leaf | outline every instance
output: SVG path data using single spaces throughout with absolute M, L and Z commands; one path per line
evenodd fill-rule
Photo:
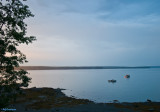
M 6 106 L 16 95 L 19 91 L 21 87 L 27 87 L 31 79 L 27 76 L 28 72 L 24 70 L 15 70 L 15 67 L 18 67 L 20 63 L 22 63 L 27 62 L 26 57 L 21 51 L 16 48 L 21 44 L 27 44 L 31 43 L 36 40 L 36 37 L 32 36 L 26 36 L 27 30 L 27 25 L 24 20 L 27 18 L 32 17 L 34 16 L 29 9 L 29 7 L 22 2 L 26 0 L 4 0 L 6 1 L 0 0 L 0 108 L 2 108 Z M 9 53 L 10 55 L 6 54 Z

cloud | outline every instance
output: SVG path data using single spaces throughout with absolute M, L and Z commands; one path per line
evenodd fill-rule
M 136 0 L 132 1 L 126 0 L 81 0 L 77 1 L 73 0 L 48 0 L 47 2 L 43 0 L 35 0 L 34 2 L 28 1 L 28 3 L 35 14 L 34 18 L 27 21 L 28 27 L 28 35 L 36 35 L 38 40 L 34 44 L 30 49 L 24 48 L 29 57 L 31 64 L 38 65 L 38 64 L 43 65 L 85 65 L 148 65 L 146 64 L 155 65 L 160 63 L 156 60 L 159 60 L 160 55 L 159 50 L 160 46 L 159 43 L 160 39 L 159 26 L 160 19 L 158 3 L 160 1 L 142 0 Z
M 78 1 L 74 0 L 47 0 L 47 2 L 43 0 L 35 0 L 34 2 L 29 1 L 27 2 L 31 5 L 32 4 L 36 5 L 33 7 L 38 8 L 37 12 L 41 11 L 41 14 L 43 14 L 43 16 L 48 16 L 48 15 L 52 17 L 58 16 L 71 14 L 73 16 L 77 16 L 77 14 L 81 15 L 82 17 L 85 16 L 96 18 L 106 21 L 111 23 L 111 22 L 115 23 L 122 22 L 130 22 L 147 23 L 149 22 L 150 23 L 159 21 L 160 14 L 159 9 L 159 5 L 158 5 L 160 2 L 159 0 L 150 1 L 152 0 L 140 0 L 142 1 L 136 0 L 132 1 L 124 0 L 118 1 L 120 0 L 82 0 Z M 33 9 L 33 11 L 35 10 L 37 9 Z M 39 16 L 39 13 L 35 13 L 38 14 Z M 147 18 L 149 19 L 144 19 Z

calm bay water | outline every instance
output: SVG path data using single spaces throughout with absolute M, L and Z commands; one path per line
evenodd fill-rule
M 29 87 L 47 87 L 58 88 L 62 88 L 67 89 L 63 91 L 66 95 L 71 96 L 71 95 L 77 98 L 80 98 L 89 99 L 96 102 L 110 102 L 114 100 L 118 100 L 121 102 L 138 102 L 142 101 L 143 102 L 147 100 L 148 99 L 155 101 L 160 101 L 160 69 L 156 68 L 153 68 L 149 69 L 103 69 L 81 70 L 37 70 L 29 71 L 30 73 L 30 77 L 32 77 L 32 82 Z M 108 83 L 108 80 L 112 80 L 110 79 L 114 79 L 118 81 L 115 83 Z M 130 78 L 128 79 L 124 78 L 125 74 L 130 74 Z

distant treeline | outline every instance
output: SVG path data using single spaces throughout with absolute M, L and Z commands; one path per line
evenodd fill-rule
M 60 70 L 75 69 L 141 69 L 144 68 L 142 69 L 149 68 L 160 68 L 159 66 L 152 66 L 154 67 L 150 66 L 137 66 L 133 67 L 127 66 L 20 66 L 22 67 L 14 68 L 18 70 L 18 69 L 33 70 Z

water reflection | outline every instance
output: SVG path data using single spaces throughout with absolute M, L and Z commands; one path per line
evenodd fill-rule
M 159 78 L 160 80 L 160 69 L 113 69 L 105 70 L 58 70 L 30 71 L 30 77 L 32 77 L 32 82 L 29 87 L 44 87 L 61 88 L 68 89 L 62 92 L 69 96 L 71 95 L 74 96 L 78 98 L 89 99 L 98 102 L 107 102 L 115 100 L 117 100 L 121 102 L 133 102 L 146 101 L 146 99 L 148 99 L 152 101 L 160 101 L 160 96 L 159 98 L 160 91 L 159 87 L 160 83 Z M 126 74 L 130 75 L 130 78 L 125 78 Z M 109 81 L 107 80 L 112 80 L 112 79 L 117 81 Z M 130 80 L 125 80 L 128 79 Z

